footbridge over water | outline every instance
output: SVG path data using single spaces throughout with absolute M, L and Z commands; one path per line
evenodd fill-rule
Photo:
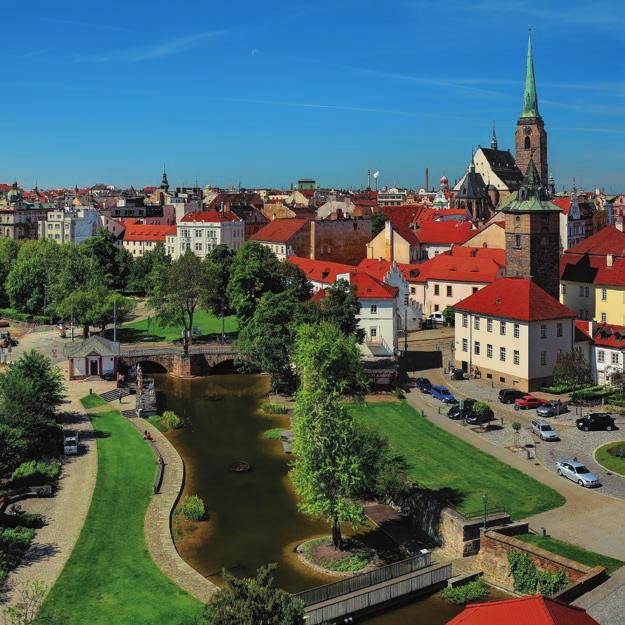
M 305 603 L 305 616 L 307 625 L 316 625 L 326 622 L 334 622 L 347 616 L 361 614 L 380 608 L 385 604 L 399 601 L 408 595 L 437 591 L 443 587 L 452 576 L 452 563 L 431 564 L 431 552 L 425 552 L 416 556 L 378 568 L 356 576 L 301 592 L 297 596 Z
M 239 350 L 231 345 L 219 343 L 205 343 L 190 346 L 186 354 L 183 348 L 174 346 L 170 344 L 156 345 L 152 344 L 144 346 L 133 344 L 121 344 L 119 355 L 119 363 L 123 366 L 130 367 L 142 363 L 154 363 L 165 369 L 168 373 L 180 377 L 191 377 L 199 375 L 209 374 L 221 365 L 233 363 L 239 354 Z

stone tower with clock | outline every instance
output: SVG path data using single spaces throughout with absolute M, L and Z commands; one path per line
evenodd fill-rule
M 511 277 L 529 278 L 554 298 L 559 301 L 560 212 L 560 208 L 548 200 L 547 186 L 543 184 L 533 158 L 530 158 L 523 181 L 514 199 L 502 208 L 505 218 L 506 262 L 506 276 Z
M 538 172 L 542 186 L 548 188 L 547 134 L 544 126 L 544 122 L 539 112 L 534 69 L 531 36 L 530 32 L 528 43 L 525 84 L 523 99 L 523 106 L 521 115 L 517 123 L 515 142 L 515 157 L 516 165 L 522 172 L 526 172 L 530 161 L 533 160 Z

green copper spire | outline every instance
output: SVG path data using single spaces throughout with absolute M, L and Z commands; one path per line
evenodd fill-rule
M 523 110 L 520 118 L 531 118 L 540 117 L 538 110 L 538 99 L 536 89 L 531 38 L 531 28 L 528 38 L 528 45 L 526 71 L 525 86 L 523 98 Z

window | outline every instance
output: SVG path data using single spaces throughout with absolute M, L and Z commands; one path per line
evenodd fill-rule
M 541 366 L 545 366 L 547 363 L 547 353 L 546 351 L 542 351 L 541 353 L 540 360 Z
M 584 295 L 584 288 L 585 287 L 581 286 L 579 288 L 579 293 L 580 297 L 583 297 Z
M 520 326 L 518 323 L 514 323 L 513 330 L 513 334 L 514 338 L 519 338 L 520 334 Z
M 547 338 L 547 328 L 546 324 L 541 324 L 540 329 L 540 335 L 541 339 L 543 339 Z
M 462 341 L 462 350 L 463 352 L 467 352 L 468 350 L 468 340 L 465 338 L 463 338 Z
M 467 314 L 463 314 L 462 317 L 462 327 L 468 327 L 468 316 Z
M 491 344 L 487 344 L 487 356 L 488 358 L 492 358 L 493 356 L 493 347 Z
M 506 333 L 506 322 L 502 321 L 500 323 L 500 335 L 505 335 Z
M 478 287 L 472 287 L 472 294 L 473 294 L 477 293 L 478 289 Z
M 446 288 L 446 296 L 448 297 L 452 297 L 452 286 L 448 285 Z
M 584 295 L 587 299 L 589 296 L 589 287 L 584 287 Z
M 375 327 L 371 327 L 370 330 L 370 336 L 372 339 L 377 337 L 377 328 Z
M 480 317 L 476 316 L 474 319 L 474 328 L 475 330 L 479 330 L 480 328 Z
M 202 251 L 202 243 L 200 242 L 196 242 L 195 245 L 195 251 Z
M 601 291 L 601 297 L 602 301 L 607 301 L 607 290 L 606 288 L 602 288 Z
M 500 361 L 505 362 L 506 358 L 506 348 L 504 347 L 500 347 L 500 351 L 499 358 L 500 356 Z
M 437 312 L 439 311 L 439 306 L 440 305 L 436 304 L 434 306 L 434 311 Z
M 416 294 L 416 287 L 412 286 L 410 288 L 410 293 L 412 294 Z
M 562 295 L 566 295 L 566 286 L 567 285 L 563 284 L 562 283 L 561 288 Z
M 404 296 L 404 306 L 408 306 L 409 302 L 409 295 L 406 293 Z
M 612 352 L 611 357 L 611 363 L 617 365 L 619 364 L 619 353 L 617 352 Z
M 605 354 L 604 350 L 598 350 L 597 353 L 597 361 L 600 363 L 604 363 L 605 361 Z
M 371 305 L 370 308 L 370 314 L 373 315 L 377 314 L 377 305 Z
M 521 235 L 517 234 L 513 236 L 515 236 L 515 248 L 521 248 Z
M 601 322 L 603 323 L 607 323 L 607 313 L 603 312 L 601 314 Z
M 202 230 L 195 230 L 195 232 L 194 233 L 196 238 L 201 238 L 202 236 Z
M 520 359 L 520 354 L 518 350 L 514 350 L 513 353 L 513 361 L 514 365 L 519 365 Z
M 557 337 L 562 337 L 563 333 L 563 326 L 561 322 L 560 322 L 558 323 L 557 324 Z
M 488 332 L 492 332 L 493 330 L 493 320 L 491 319 L 487 319 L 487 330 Z
M 440 286 L 437 284 L 435 284 L 434 287 L 434 295 L 438 296 L 440 291 Z
M 530 149 L 531 145 L 529 136 L 526 136 L 524 140 L 524 148 L 526 149 Z
M 479 355 L 480 353 L 480 343 L 479 341 L 475 341 L 474 346 L 474 353 L 475 355 Z

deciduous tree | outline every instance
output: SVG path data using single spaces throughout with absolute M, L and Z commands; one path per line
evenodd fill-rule
M 592 383 L 592 370 L 590 364 L 579 347 L 575 347 L 569 352 L 560 352 L 557 357 L 553 372 L 554 382 L 557 385 L 563 385 L 580 386 Z

